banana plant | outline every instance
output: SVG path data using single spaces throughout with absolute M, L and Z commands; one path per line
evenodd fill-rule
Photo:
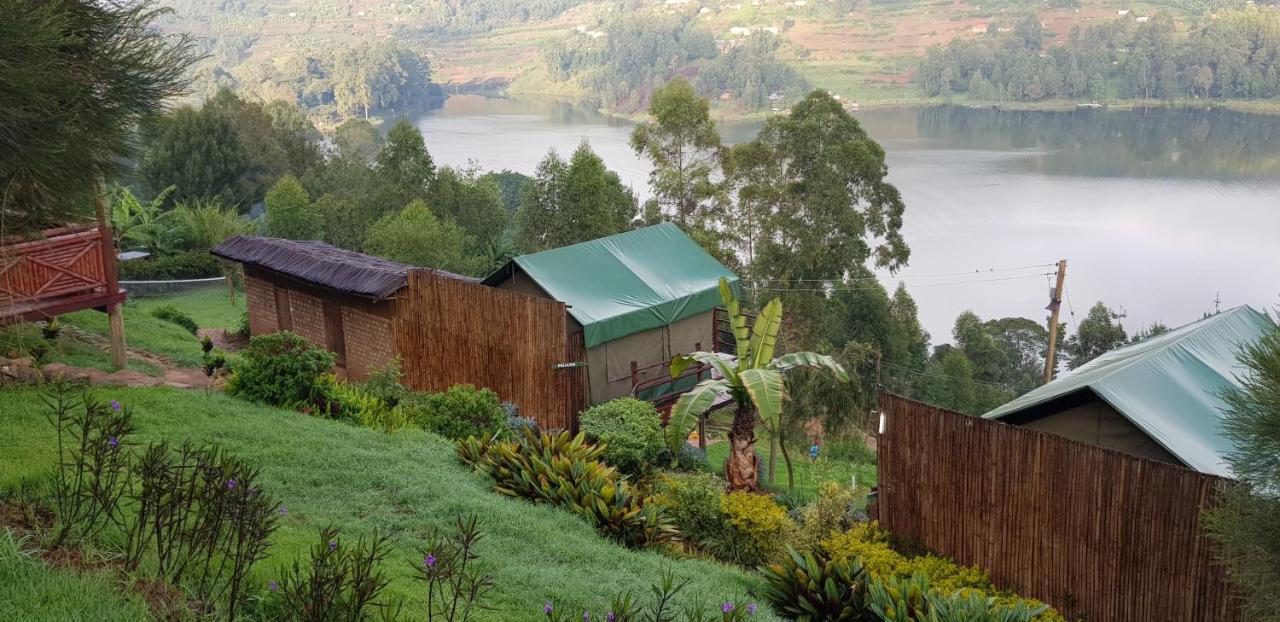
M 737 361 L 714 352 L 695 352 L 674 357 L 671 367 L 671 377 L 676 378 L 693 364 L 706 364 L 716 370 L 718 376 L 703 381 L 679 397 L 673 408 L 665 431 L 667 443 L 673 452 L 677 451 L 698 421 L 715 402 L 727 395 L 731 396 L 737 408 L 729 436 L 730 450 L 724 473 L 731 490 L 756 490 L 758 463 L 754 450 L 754 428 L 758 417 L 768 430 L 776 433 L 782 416 L 785 393 L 784 374 L 793 367 L 804 366 L 827 369 L 843 382 L 849 380 L 845 370 L 831 357 L 810 352 L 796 352 L 774 357 L 778 334 L 782 323 L 782 301 L 776 298 L 766 304 L 752 326 L 748 328 L 747 319 L 742 313 L 740 303 L 726 279 L 721 278 L 719 285 L 722 300 L 727 312 L 737 351 Z

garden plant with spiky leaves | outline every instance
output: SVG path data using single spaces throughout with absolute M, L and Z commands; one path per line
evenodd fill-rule
M 714 352 L 696 352 L 674 357 L 670 371 L 674 379 L 694 364 L 707 364 L 719 375 L 703 381 L 679 398 L 673 408 L 666 430 L 666 440 L 673 451 L 678 450 L 700 418 L 721 396 L 731 395 L 737 408 L 729 435 L 730 450 L 724 472 L 730 490 L 756 491 L 758 462 L 754 449 L 755 442 L 754 427 L 758 419 L 772 435 L 777 433 L 785 397 L 784 373 L 795 367 L 804 366 L 828 369 L 842 381 L 849 380 L 845 370 L 831 357 L 805 351 L 773 357 L 782 320 L 782 301 L 776 298 L 766 304 L 749 330 L 740 303 L 727 280 L 720 278 L 720 293 L 729 317 L 736 345 L 737 361 Z

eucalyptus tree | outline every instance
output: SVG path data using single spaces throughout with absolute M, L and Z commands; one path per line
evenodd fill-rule
M 715 180 L 719 169 L 721 139 L 709 112 L 709 101 L 697 96 L 689 83 L 681 77 L 676 77 L 665 86 L 654 91 L 647 110 L 653 121 L 638 124 L 631 133 L 630 144 L 636 154 L 652 163 L 649 179 L 657 204 L 665 214 L 671 215 L 683 227 L 701 223 L 716 206 L 722 190 Z
M 675 357 L 672 362 L 671 375 L 676 378 L 693 364 L 709 364 L 720 376 L 704 380 L 679 397 L 673 408 L 665 433 L 669 447 L 674 451 L 678 450 L 700 417 L 719 400 L 726 396 L 733 398 L 736 410 L 729 436 L 730 451 L 725 467 L 725 476 L 731 490 L 754 491 L 757 487 L 758 458 L 755 453 L 755 427 L 758 421 L 772 435 L 778 435 L 782 422 L 783 404 L 786 394 L 784 375 L 788 370 L 802 366 L 826 369 L 843 382 L 849 379 L 843 367 L 830 357 L 809 352 L 796 352 L 774 357 L 778 335 L 782 322 L 782 300 L 775 298 L 766 304 L 749 330 L 739 302 L 726 279 L 720 280 L 720 293 L 729 317 L 737 353 L 736 362 L 716 352 L 696 352 Z

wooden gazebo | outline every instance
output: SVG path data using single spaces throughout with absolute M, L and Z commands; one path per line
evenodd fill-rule
M 83 309 L 96 309 L 109 315 L 113 366 L 122 369 L 126 360 L 123 320 L 120 307 L 127 294 L 118 287 L 113 239 L 103 204 L 99 201 L 96 223 L 47 229 L 34 236 L 0 238 L 0 326 L 23 321 L 40 321 Z

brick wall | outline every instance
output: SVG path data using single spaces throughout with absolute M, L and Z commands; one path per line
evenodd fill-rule
M 278 331 L 274 293 L 274 289 L 271 283 L 258 277 L 246 275 L 245 286 L 251 333 L 256 336 Z
M 291 324 L 291 330 L 310 341 L 314 345 L 321 347 L 328 347 L 328 341 L 324 319 L 322 301 L 318 298 L 296 289 L 289 289 Z
M 370 370 L 384 368 L 395 357 L 395 346 L 391 320 L 388 314 L 377 313 L 359 306 L 344 305 L 342 309 L 343 329 L 346 343 L 347 373 L 353 379 L 364 379 Z

